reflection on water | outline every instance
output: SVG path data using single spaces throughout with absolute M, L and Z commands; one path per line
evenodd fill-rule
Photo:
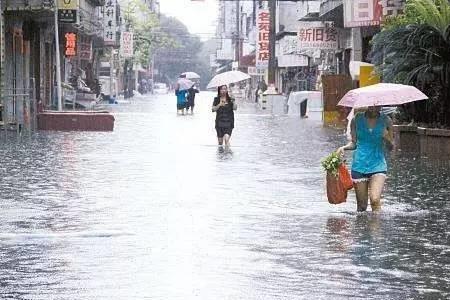
M 314 121 L 287 117 L 274 117 L 257 111 L 252 104 L 239 104 L 231 146 L 228 150 L 217 147 L 214 126 L 214 115 L 209 111 L 213 93 L 201 93 L 195 116 L 176 116 L 173 97 L 143 98 L 130 104 L 113 108 L 117 122 L 114 133 L 41 133 L 20 139 L 1 139 L 0 190 L 0 299 L 249 299 L 448 299 L 450 295 L 449 201 L 450 161 L 434 161 L 398 153 L 390 157 L 391 169 L 385 192 L 383 210 L 380 214 L 356 213 L 355 197 L 351 192 L 347 203 L 335 207 L 326 203 L 324 178 L 319 161 L 346 138 Z

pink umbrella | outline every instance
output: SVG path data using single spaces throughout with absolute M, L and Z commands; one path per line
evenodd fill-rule
M 386 83 L 380 83 L 373 85 L 352 90 L 351 90 L 339 101 L 338 105 L 342 106 L 358 108 L 358 107 L 381 106 L 390 106 L 399 105 L 411 102 L 428 99 L 428 97 L 418 89 L 416 87 L 407 85 Z

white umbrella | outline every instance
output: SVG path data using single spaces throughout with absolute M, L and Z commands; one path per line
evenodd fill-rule
M 218 86 L 228 85 L 232 83 L 236 83 L 245 80 L 252 78 L 249 75 L 244 73 L 240 71 L 229 71 L 217 75 L 211 80 L 207 87 L 208 89 L 215 88 L 220 87 Z
M 185 75 L 186 78 L 189 79 L 200 79 L 200 75 L 194 72 L 185 72 L 181 74 L 184 75 Z
M 183 90 L 187 90 L 192 87 L 195 83 L 190 80 L 186 78 L 179 78 L 177 82 L 178 89 Z

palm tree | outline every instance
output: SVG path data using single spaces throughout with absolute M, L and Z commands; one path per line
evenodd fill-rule
M 450 6 L 448 0 L 411 0 L 406 3 L 405 15 L 388 22 L 385 28 L 373 38 L 372 44 L 371 59 L 385 82 L 393 82 L 413 85 L 421 89 L 430 97 L 429 101 L 411 104 L 406 107 L 409 114 L 414 120 L 438 126 L 450 126 Z

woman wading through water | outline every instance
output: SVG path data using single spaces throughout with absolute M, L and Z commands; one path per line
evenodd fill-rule
M 345 150 L 354 150 L 351 174 L 356 194 L 358 211 L 366 211 L 369 197 L 372 211 L 379 211 L 381 208 L 381 195 L 383 190 L 387 172 L 387 165 L 385 157 L 385 148 L 389 151 L 393 149 L 393 127 L 392 120 L 384 114 L 380 113 L 381 107 L 373 106 L 368 108 L 366 112 L 356 114 L 351 122 L 351 142 L 337 150 L 338 154 L 343 155 Z
M 226 147 L 230 147 L 230 140 L 231 136 L 234 126 L 234 112 L 237 108 L 237 104 L 235 103 L 234 99 L 229 96 L 227 86 L 223 84 L 223 86 L 218 87 L 218 95 L 214 100 L 212 108 L 212 112 L 216 112 L 215 128 L 217 133 L 218 143 L 219 146 L 222 146 L 224 142 Z

